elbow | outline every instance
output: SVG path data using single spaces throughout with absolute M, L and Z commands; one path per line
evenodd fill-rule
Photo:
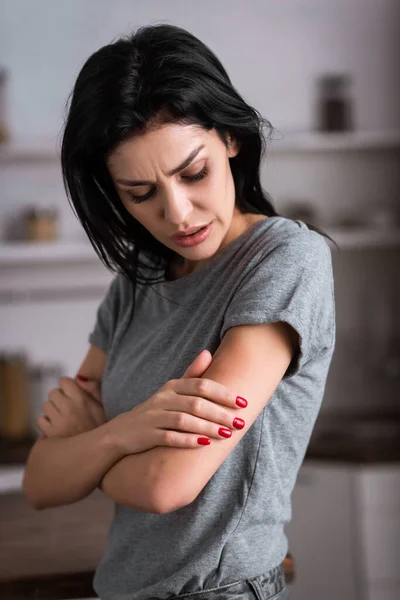
M 38 502 L 32 501 L 28 498 L 28 502 L 31 507 L 36 511 L 41 511 L 49 507 L 47 507 L 42 504 Z
M 196 499 L 197 495 L 189 492 L 190 491 L 184 489 L 184 485 L 176 485 L 176 482 L 169 482 L 161 484 L 161 483 L 155 486 L 151 503 L 152 505 L 152 511 L 156 514 L 166 514 L 175 511 L 188 505 Z
M 29 485 L 29 481 L 26 476 L 26 472 L 25 470 L 22 486 L 22 491 L 26 498 L 29 504 L 33 509 L 37 511 L 42 510 L 46 508 L 40 498 Z
M 60 502 L 56 502 L 51 498 L 46 496 L 40 488 L 40 486 L 32 480 L 29 476 L 27 468 L 24 473 L 22 485 L 22 491 L 27 500 L 29 504 L 34 510 L 39 511 L 49 508 L 56 507 L 63 504 Z

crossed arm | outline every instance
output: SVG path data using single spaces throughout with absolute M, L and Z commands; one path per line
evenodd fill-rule
M 297 333 L 285 322 L 270 324 L 242 325 L 230 328 L 226 333 L 203 377 L 221 383 L 248 400 L 248 406 L 240 412 L 247 425 L 241 430 L 234 430 L 230 439 L 213 440 L 209 446 L 199 449 L 187 449 L 159 446 L 142 453 L 116 458 L 106 444 L 101 447 L 104 453 L 101 473 L 99 457 L 93 452 L 93 460 L 99 462 L 99 470 L 95 476 L 89 477 L 81 497 L 87 495 L 98 486 L 114 501 L 137 510 L 158 513 L 167 513 L 191 503 L 198 495 L 232 450 L 252 425 L 272 395 L 286 371 L 296 351 L 298 343 Z M 95 379 L 104 369 L 106 356 L 99 348 L 84 360 L 79 372 Z M 101 427 L 96 430 L 72 438 L 57 441 L 67 443 L 82 443 L 83 438 L 90 435 L 94 445 L 99 438 Z M 92 360 L 96 354 L 97 364 Z M 37 508 L 47 508 L 45 504 Z

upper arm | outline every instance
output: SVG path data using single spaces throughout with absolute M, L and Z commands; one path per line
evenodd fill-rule
M 94 379 L 101 383 L 103 376 L 107 359 L 107 355 L 101 348 L 91 343 L 89 349 L 77 373 L 86 377 L 89 379 Z
M 155 485 L 156 503 L 160 508 L 160 512 L 167 512 L 190 503 L 195 499 L 229 454 L 247 432 L 270 398 L 284 375 L 296 351 L 298 335 L 287 323 L 279 322 L 270 324 L 242 325 L 230 328 L 225 335 L 213 358 L 211 365 L 204 374 L 203 378 L 211 379 L 224 385 L 239 395 L 247 399 L 248 405 L 237 414 L 245 420 L 246 425 L 241 431 L 234 430 L 230 439 L 213 440 L 210 445 L 199 450 L 159 447 L 152 449 L 153 459 L 157 464 L 158 479 Z M 176 497 L 178 489 L 180 496 Z

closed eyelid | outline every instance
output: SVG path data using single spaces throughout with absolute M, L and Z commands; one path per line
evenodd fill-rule
M 188 180 L 187 184 L 193 184 L 201 181 L 209 174 L 209 169 L 207 163 L 199 170 L 194 174 L 183 176 Z M 134 195 L 130 190 L 126 190 L 128 194 L 133 201 L 140 202 L 150 198 L 154 196 L 154 188 L 147 193 Z
M 205 148 L 205 144 L 199 145 L 199 147 L 192 151 L 190 155 L 177 167 L 176 167 L 166 174 L 170 177 L 181 172 L 190 165 L 192 165 L 194 160 L 198 155 L 201 150 Z M 120 179 L 116 182 L 125 185 L 133 186 L 144 185 L 153 185 L 154 182 L 147 181 L 141 180 L 139 181 Z
M 190 165 L 191 168 L 193 168 L 194 172 L 186 173 L 178 173 L 177 175 L 183 178 L 190 178 L 200 174 L 203 170 L 208 170 L 207 161 L 205 161 L 202 167 L 194 165 Z M 123 183 L 117 181 L 121 187 L 130 189 L 138 187 L 146 187 L 154 185 L 154 184 L 147 183 L 143 183 L 139 186 L 137 183 L 134 187 L 134 185 L 131 185 L 127 182 L 123 184 Z M 200 160 L 199 163 L 201 162 Z
M 115 180 L 117 184 L 123 187 L 143 187 L 148 186 L 155 185 L 154 182 L 147 181 L 143 180 L 137 181 L 121 178 L 116 178 Z M 207 159 L 203 157 L 201 158 L 198 157 L 197 160 L 182 168 L 179 172 L 171 173 L 167 174 L 167 177 L 171 177 L 176 175 L 184 177 L 192 176 L 192 173 L 182 173 L 183 169 L 192 168 L 196 169 L 196 165 L 199 165 L 204 160 L 203 168 L 207 166 Z

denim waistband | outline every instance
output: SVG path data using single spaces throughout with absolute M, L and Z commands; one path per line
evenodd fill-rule
M 254 577 L 230 583 L 216 588 L 212 588 L 195 592 L 187 593 L 172 597 L 168 600 L 271 600 L 287 600 L 288 596 L 284 573 L 282 565 L 280 565 L 264 574 Z

